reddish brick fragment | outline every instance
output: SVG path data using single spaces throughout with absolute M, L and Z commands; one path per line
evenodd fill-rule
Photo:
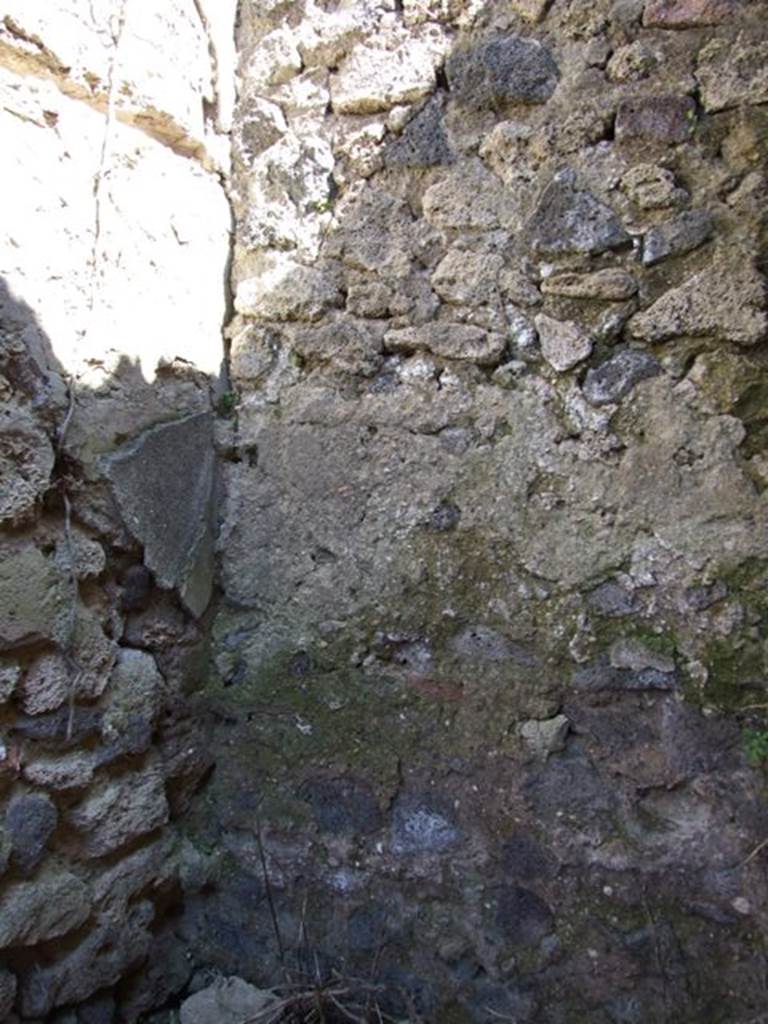
M 643 25 L 647 27 L 655 27 L 673 29 L 718 25 L 734 17 L 738 12 L 740 5 L 739 0 L 647 0 L 643 17 Z

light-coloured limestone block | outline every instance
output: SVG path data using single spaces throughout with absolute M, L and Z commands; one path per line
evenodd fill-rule
M 545 294 L 576 298 L 610 301 L 620 301 L 630 298 L 637 290 L 637 281 L 627 272 L 617 268 L 608 268 L 590 273 L 567 273 L 557 274 L 547 278 L 542 282 L 541 291 Z
M 54 462 L 54 452 L 50 440 L 27 411 L 7 405 L 0 421 L 2 433 L 0 440 L 0 522 L 20 523 L 34 512 L 49 484 Z
M 487 332 L 480 328 L 468 325 L 448 323 L 432 323 L 419 327 L 389 331 L 385 337 L 385 345 L 392 352 L 410 352 L 425 350 L 447 359 L 466 360 L 483 365 L 492 365 L 498 361 L 505 347 L 505 338 L 501 335 Z
M 9 946 L 30 945 L 66 934 L 84 922 L 90 913 L 91 903 L 86 885 L 69 872 L 49 874 L 32 882 L 22 882 L 9 886 L 0 897 L 0 949 Z
M 431 279 L 432 287 L 444 301 L 455 303 L 479 303 L 488 302 L 495 293 L 499 275 L 504 265 L 503 257 L 496 253 L 480 253 L 458 249 L 451 249 L 446 255 L 434 272 Z
M 574 321 L 559 321 L 541 313 L 534 318 L 539 337 L 542 354 L 548 363 L 559 372 L 564 372 L 576 366 L 590 355 L 593 345 L 592 339 Z
M 746 346 L 756 345 L 765 338 L 768 328 L 768 315 L 765 311 L 766 282 L 746 254 L 736 250 L 722 255 L 703 270 L 687 279 L 683 284 L 666 292 L 647 309 L 631 318 L 628 325 L 632 337 L 651 342 L 660 342 L 683 336 L 715 337 Z
M 66 631 L 70 596 L 63 576 L 43 553 L 30 543 L 15 547 L 6 544 L 0 566 L 0 649 L 43 640 L 62 641 Z
M 83 836 L 83 854 L 88 858 L 97 858 L 116 851 L 129 842 L 165 824 L 168 819 L 168 807 L 161 774 L 153 766 L 140 771 L 125 775 L 115 780 L 102 783 L 68 814 L 70 823 Z
M 366 43 L 357 46 L 343 62 L 331 80 L 331 95 L 334 111 L 343 114 L 376 113 L 400 104 L 413 102 L 425 96 L 434 88 L 436 70 L 447 48 L 447 41 L 439 31 L 433 30 L 416 36 L 384 37 L 385 45 Z
M 724 110 L 744 103 L 755 104 L 768 102 L 768 42 L 763 40 L 755 42 L 744 35 L 732 42 L 721 38 L 710 41 L 699 53 L 697 77 L 701 88 L 704 109 L 709 112 Z
M 332 276 L 316 268 L 300 265 L 286 255 L 276 253 L 269 258 L 265 258 L 262 272 L 259 276 L 247 278 L 240 283 L 236 291 L 235 304 L 237 311 L 246 315 L 277 321 L 304 320 L 315 321 L 326 311 L 339 303 L 340 297 L 337 284 Z

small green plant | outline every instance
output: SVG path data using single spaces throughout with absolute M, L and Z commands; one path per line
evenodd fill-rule
M 216 408 L 219 415 L 223 417 L 229 417 L 233 415 L 237 402 L 237 394 L 233 391 L 228 390 L 223 392 L 219 397 Z
M 768 729 L 744 729 L 743 736 L 744 749 L 748 760 L 751 765 L 756 767 L 761 765 L 768 761 Z

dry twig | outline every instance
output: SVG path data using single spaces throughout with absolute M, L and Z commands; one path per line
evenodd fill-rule
M 766 838 L 755 847 L 750 853 L 738 866 L 742 868 L 748 864 L 764 849 L 768 846 L 768 838 Z

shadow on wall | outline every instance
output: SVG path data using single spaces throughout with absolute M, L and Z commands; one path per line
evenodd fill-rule
M 213 505 L 213 403 L 217 381 L 182 359 L 159 365 L 155 381 L 146 381 L 138 361 L 121 355 L 113 369 L 107 370 L 96 356 L 89 359 L 87 371 L 73 378 L 59 365 L 50 342 L 30 309 L 13 297 L 3 283 L 1 297 L 10 386 L 16 390 L 8 397 L 23 401 L 53 434 L 50 442 L 63 463 L 80 465 L 82 475 L 100 496 L 76 511 L 78 516 L 97 520 L 99 513 L 109 516 L 106 487 L 112 491 L 112 536 L 115 541 L 127 534 L 144 549 L 145 562 L 159 586 L 177 590 L 189 613 L 200 617 L 210 601 L 212 583 Z M 29 491 L 30 507 L 45 491 L 42 478 L 40 491 Z M 9 468 L 9 501 L 17 488 Z M 16 404 L 8 404 L 7 417 L 16 415 Z
M 171 946 L 173 916 L 178 903 L 178 851 L 173 824 L 211 769 L 212 757 L 191 697 L 207 670 L 207 609 L 212 591 L 214 510 L 213 381 L 184 363 L 161 368 L 151 384 L 126 357 L 108 374 L 89 368 L 94 387 L 72 386 L 34 312 L 0 281 L 0 892 L 0 1020 L 9 1019 L 12 1004 L 24 1017 L 45 1018 L 55 1007 L 70 1005 L 114 1019 L 116 999 L 124 1021 L 160 1004 L 186 982 L 191 967 Z

